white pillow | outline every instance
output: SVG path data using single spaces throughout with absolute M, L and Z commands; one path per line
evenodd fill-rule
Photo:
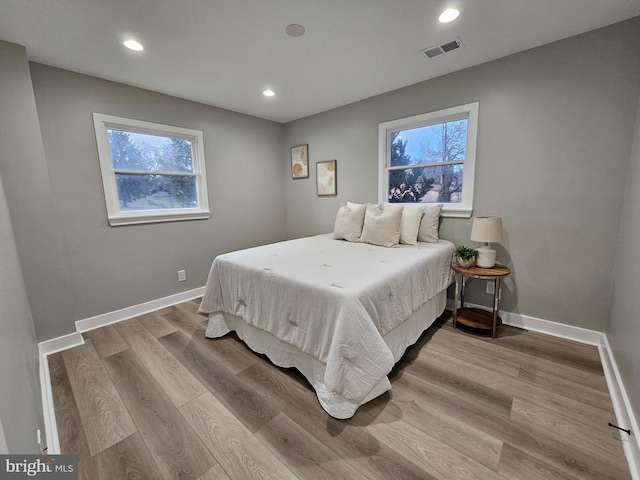
M 402 213 L 402 217 L 399 244 L 417 245 L 417 238 L 423 214 L 426 206 L 424 205 L 413 205 L 411 206 L 405 206 Z
M 423 213 L 426 207 L 425 203 L 415 205 L 405 205 L 403 210 L 399 244 L 417 245 L 417 237 Z M 384 206 L 397 206 L 399 205 L 386 202 L 385 201 Z
M 362 233 L 359 241 L 363 242 L 386 247 L 392 247 L 399 243 L 403 206 L 385 206 L 383 210 L 377 205 L 371 204 L 367 204 Z
M 349 201 L 348 200 L 347 205 L 348 207 L 352 209 L 358 207 L 363 206 L 366 208 L 367 205 L 373 205 L 379 208 L 383 208 L 382 205 L 383 204 L 377 204 L 367 203 L 363 204 L 359 203 L 356 203 Z
M 355 206 L 352 208 L 346 205 L 341 204 L 338 210 L 335 221 L 333 239 L 343 239 L 349 241 L 358 241 L 361 235 L 362 231 L 366 208 L 366 205 Z
M 421 242 L 427 242 L 434 243 L 438 241 L 439 237 L 439 222 L 440 214 L 442 207 L 441 203 L 436 205 L 427 205 L 422 216 L 418 234 L 417 240 Z

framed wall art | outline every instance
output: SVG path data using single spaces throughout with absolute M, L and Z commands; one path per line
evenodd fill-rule
M 309 178 L 308 153 L 308 144 L 293 146 L 290 148 L 291 153 L 291 157 L 292 179 Z
M 316 176 L 317 196 L 328 196 L 337 195 L 337 160 L 327 160 L 327 161 L 316 162 Z

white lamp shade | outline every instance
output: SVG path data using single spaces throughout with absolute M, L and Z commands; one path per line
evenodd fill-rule
M 489 245 L 489 243 L 502 241 L 503 237 L 502 226 L 502 217 L 489 216 L 485 217 L 474 217 L 470 239 L 473 241 L 485 243 L 482 247 L 478 248 L 478 255 L 476 259 L 476 265 L 483 268 L 491 268 L 495 266 L 496 252 Z
M 488 216 L 484 217 L 475 217 L 473 222 L 470 240 L 485 243 L 499 242 L 503 240 L 502 223 L 502 218 L 495 216 Z

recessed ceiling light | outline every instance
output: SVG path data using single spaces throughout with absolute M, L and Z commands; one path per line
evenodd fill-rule
M 141 44 L 137 41 L 133 39 L 127 39 L 123 41 L 123 45 L 127 48 L 131 50 L 138 51 L 142 51 L 144 48 L 142 44 Z
M 267 88 L 262 92 L 264 96 L 268 97 L 272 97 L 275 96 L 275 91 L 269 88 Z
M 445 10 L 439 15 L 438 20 L 442 23 L 446 23 L 450 22 L 454 20 L 459 16 L 460 12 L 458 9 L 454 8 L 449 8 Z
M 290 24 L 285 28 L 285 32 L 290 36 L 294 37 L 298 37 L 302 36 L 305 32 L 305 27 L 299 24 Z

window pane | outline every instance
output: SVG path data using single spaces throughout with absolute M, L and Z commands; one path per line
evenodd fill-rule
M 196 177 L 189 175 L 154 175 L 124 174 L 116 173 L 116 183 L 121 211 L 136 210 L 181 209 L 198 207 L 196 183 Z
M 463 164 L 455 164 L 430 167 L 410 168 L 389 171 L 389 184 L 388 201 L 392 203 L 423 202 L 434 203 L 460 203 L 462 198 Z
M 190 140 L 148 134 L 136 133 L 119 130 L 107 129 L 112 162 L 114 169 L 123 170 L 131 170 L 157 172 L 193 172 L 192 148 Z
M 458 161 L 463 161 L 466 156 L 466 150 L 468 119 L 460 120 L 395 132 L 391 132 L 390 166 L 399 166 L 415 164 Z

